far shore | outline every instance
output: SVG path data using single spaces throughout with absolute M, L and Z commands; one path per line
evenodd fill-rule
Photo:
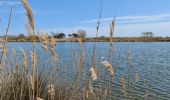
M 113 42 L 170 42 L 170 37 L 114 37 L 113 40 Z M 82 38 L 82 42 L 109 42 L 109 37 L 99 37 L 97 38 Z M 31 42 L 31 39 L 27 37 L 10 37 L 6 40 L 9 42 Z M 59 42 L 78 42 L 78 39 L 76 38 L 56 38 L 56 41 Z M 3 42 L 3 38 L 0 38 L 0 42 Z M 36 38 L 36 42 L 39 42 L 39 40 L 40 39 Z

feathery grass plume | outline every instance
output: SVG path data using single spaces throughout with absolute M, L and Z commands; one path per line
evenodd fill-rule
M 121 76 L 121 81 L 122 87 L 122 91 L 125 97 L 127 95 L 126 90 L 126 82 L 123 76 Z
M 49 44 L 50 48 L 49 48 L 51 55 L 53 61 L 54 59 L 55 53 L 55 49 L 54 51 L 56 44 L 56 39 L 52 37 L 49 39 Z
M 109 62 L 105 60 L 105 61 L 102 62 L 102 63 L 105 69 L 106 67 L 107 70 L 109 75 L 112 76 L 113 79 L 115 77 L 115 73 L 112 66 Z
M 97 75 L 95 70 L 93 66 L 92 68 L 91 66 L 90 71 L 92 78 L 93 81 L 97 80 Z
M 22 57 L 22 61 L 25 71 L 28 72 L 28 63 L 25 51 L 23 51 L 25 50 L 21 48 Z
M 21 0 L 21 1 L 25 8 L 27 12 L 26 14 L 29 20 L 29 23 L 33 31 L 34 31 L 34 19 L 33 14 L 31 8 L 27 2 L 26 0 Z
M 139 80 L 138 73 L 135 73 L 135 81 L 138 82 Z
M 47 51 L 48 51 L 48 32 L 45 36 L 42 32 L 38 32 L 38 36 L 40 41 L 42 44 L 42 48 Z

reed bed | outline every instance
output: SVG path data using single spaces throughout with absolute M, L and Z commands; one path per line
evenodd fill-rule
M 60 55 L 55 52 L 55 48 L 57 48 L 56 38 L 53 37 L 44 32 L 38 31 L 38 37 L 41 43 L 42 48 L 41 50 L 46 52 L 46 62 L 41 62 L 37 56 L 35 37 L 34 23 L 34 19 L 32 11 L 29 5 L 26 0 L 21 0 L 22 3 L 26 11 L 26 14 L 28 18 L 28 22 L 26 24 L 26 29 L 32 41 L 32 49 L 28 54 L 24 49 L 20 48 L 20 52 L 18 52 L 13 48 L 11 53 L 7 52 L 8 51 L 6 45 L 7 40 L 7 36 L 11 19 L 12 9 L 10 13 L 9 24 L 6 31 L 6 35 L 5 42 L 0 47 L 2 51 L 0 67 L 0 99 L 3 100 L 122 100 L 126 99 L 131 100 L 141 100 L 145 99 L 154 98 L 155 94 L 150 94 L 148 88 L 144 88 L 142 85 L 149 86 L 153 84 L 149 84 L 143 79 L 139 77 L 138 73 L 132 74 L 131 69 L 131 64 L 132 56 L 130 50 L 127 56 L 127 74 L 121 75 L 117 70 L 116 66 L 111 58 L 114 54 L 113 36 L 115 24 L 115 16 L 112 22 L 109 29 L 110 33 L 110 43 L 109 47 L 108 57 L 101 62 L 96 59 L 96 55 L 95 51 L 96 41 L 94 44 L 94 48 L 92 49 L 91 60 L 87 59 L 86 51 L 83 46 L 82 39 L 81 37 L 77 38 L 79 42 L 80 48 L 80 53 L 76 53 L 73 46 L 73 66 L 74 71 L 72 72 L 66 69 L 67 68 L 64 63 L 60 58 Z M 97 35 L 99 31 L 101 14 L 102 8 L 100 14 L 99 21 L 96 29 Z M 17 54 L 22 54 L 22 59 L 17 59 Z M 166 97 L 160 97 L 160 99 L 166 99 Z M 38 63 L 44 63 L 40 65 Z M 10 59 L 6 58 L 9 57 Z

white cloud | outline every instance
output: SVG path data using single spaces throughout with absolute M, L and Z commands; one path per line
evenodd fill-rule
M 10 1 L 6 4 L 9 6 L 16 6 L 21 4 L 22 3 L 18 1 L 16 2 Z
M 0 2 L 0 6 L 1 5 L 14 6 L 20 5 L 22 3 L 18 0 L 14 1 L 6 0 L 1 0 Z
M 116 17 L 116 23 L 119 24 L 124 24 L 139 23 L 139 24 L 142 23 L 140 24 L 144 23 L 148 23 L 162 21 L 166 21 L 170 19 L 170 13 L 166 14 L 162 14 L 156 15 L 150 15 L 146 16 L 140 15 L 136 16 L 138 15 L 132 16 L 128 16 Z M 81 23 L 87 24 L 96 23 L 99 21 L 95 19 L 93 20 L 82 21 Z M 114 18 L 102 18 L 101 21 L 103 23 L 111 22 L 113 19 Z

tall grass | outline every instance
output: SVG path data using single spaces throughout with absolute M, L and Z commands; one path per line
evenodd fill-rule
M 40 58 L 37 57 L 36 48 L 34 23 L 34 19 L 32 11 L 29 5 L 26 0 L 21 0 L 22 3 L 26 11 L 26 14 L 28 18 L 28 22 L 26 24 L 26 29 L 32 41 L 32 45 L 33 49 L 27 54 L 24 49 L 21 48 L 21 52 L 16 52 L 16 51 L 13 47 L 11 54 L 12 55 L 8 54 L 6 46 L 8 32 L 12 13 L 12 8 L 11 10 L 4 44 L 2 48 L 3 50 L 1 57 L 0 69 L 0 99 L 3 100 L 76 100 L 100 100 L 113 99 L 117 100 L 126 99 L 137 99 L 130 94 L 132 90 L 131 82 L 134 80 L 131 80 L 131 54 L 129 51 L 127 59 L 128 75 L 128 80 L 127 82 L 124 75 L 120 76 L 116 75 L 116 68 L 113 64 L 111 57 L 114 53 L 113 35 L 114 31 L 115 23 L 115 17 L 110 26 L 110 42 L 108 55 L 107 59 L 106 59 L 101 62 L 96 59 L 96 40 L 92 49 L 91 62 L 87 57 L 85 49 L 83 46 L 82 39 L 81 37 L 77 38 L 78 42 L 79 40 L 81 54 L 80 55 L 73 50 L 74 54 L 73 54 L 74 74 L 65 69 L 65 65 L 63 61 L 58 57 L 61 56 L 54 51 L 57 45 L 56 38 L 48 35 L 48 33 L 44 33 L 38 30 L 38 37 L 41 43 L 42 48 L 46 53 L 47 57 L 46 58 L 46 62 L 41 62 Z M 102 13 L 102 0 L 101 1 L 101 7 L 99 19 L 96 30 L 96 39 L 98 35 L 100 26 L 100 22 Z M 16 61 L 18 53 L 22 54 L 22 60 Z M 148 92 L 144 92 L 142 97 L 146 99 L 148 98 Z M 135 81 L 138 82 L 140 78 L 136 72 L 135 76 Z M 67 75 L 71 75 L 72 79 L 67 79 Z M 6 56 L 8 56 L 12 59 L 10 61 Z M 117 82 L 116 78 L 119 78 L 120 82 Z M 38 62 L 43 63 L 42 65 L 38 65 Z M 121 91 L 118 90 L 118 87 L 121 87 Z M 102 67 L 98 66 L 102 63 Z M 104 71 L 104 74 L 100 72 Z M 120 83 L 116 85 L 114 83 Z

